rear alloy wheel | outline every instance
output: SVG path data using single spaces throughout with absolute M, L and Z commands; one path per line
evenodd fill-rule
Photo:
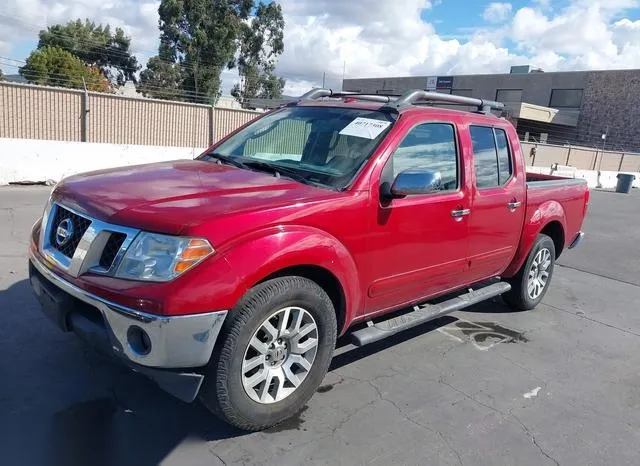
M 537 238 L 530 252 L 526 262 L 515 276 L 508 280 L 512 287 L 511 290 L 503 295 L 504 301 L 512 307 L 521 310 L 529 310 L 535 308 L 543 298 L 547 291 L 552 277 L 556 255 L 554 242 L 548 235 L 540 234 Z
M 527 292 L 530 298 L 533 300 L 537 299 L 545 290 L 549 279 L 549 270 L 552 264 L 551 253 L 548 248 L 541 248 L 536 254 L 529 270 L 527 281 Z
M 301 410 L 320 385 L 329 367 L 337 337 L 337 325 L 334 307 L 326 292 L 314 282 L 306 278 L 295 276 L 287 276 L 266 281 L 251 289 L 229 313 L 206 371 L 204 383 L 198 396 L 205 406 L 228 423 L 245 430 L 256 431 L 275 425 L 293 416 Z

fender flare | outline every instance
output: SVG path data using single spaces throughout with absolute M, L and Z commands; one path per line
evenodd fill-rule
M 339 332 L 344 330 L 363 306 L 361 288 L 358 271 L 352 255 L 342 243 L 330 234 L 315 228 L 304 226 L 283 226 L 259 231 L 235 240 L 231 243 L 224 246 L 224 256 L 236 279 L 234 290 L 231 300 L 235 305 L 248 290 L 267 277 L 290 267 L 303 266 L 319 267 L 331 273 L 341 286 L 345 304 L 343 329 L 339 329 Z
M 516 275 L 525 262 L 534 243 L 538 235 L 552 222 L 557 222 L 561 225 L 566 244 L 567 238 L 566 239 L 567 224 L 564 209 L 558 201 L 550 200 L 542 203 L 524 220 L 524 224 L 520 240 L 514 257 L 502 276 L 508 278 Z

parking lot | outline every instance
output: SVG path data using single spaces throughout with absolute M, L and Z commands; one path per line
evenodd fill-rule
M 264 432 L 249 434 L 235 430 L 211 417 L 199 404 L 187 405 L 163 393 L 151 382 L 84 348 L 73 335 L 60 332 L 41 314 L 28 284 L 26 251 L 29 228 L 41 212 L 50 187 L 9 187 L 0 189 L 0 419 L 0 465 L 126 465 L 307 464 L 520 465 L 636 465 L 640 463 L 640 213 L 640 195 L 593 191 L 584 244 L 564 254 L 542 305 L 533 312 L 511 312 L 498 298 L 371 346 L 358 349 L 343 343 L 320 390 L 297 418 Z

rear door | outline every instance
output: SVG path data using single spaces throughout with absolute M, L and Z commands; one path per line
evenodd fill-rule
M 472 141 L 474 170 L 472 207 L 469 219 L 469 254 L 466 274 L 467 282 L 472 282 L 498 275 L 508 266 L 516 251 L 522 230 L 525 208 L 525 173 L 518 173 L 514 157 L 514 152 L 510 146 L 507 133 L 504 128 L 478 125 L 469 125 L 469 133 Z
M 404 122 L 407 127 L 404 137 L 386 162 L 379 183 L 391 183 L 401 171 L 414 168 L 421 168 L 440 172 L 443 182 L 440 191 L 427 194 L 412 195 L 387 201 L 380 199 L 378 183 L 373 183 L 371 222 L 371 230 L 367 237 L 370 262 L 367 292 L 367 312 L 395 307 L 460 285 L 467 254 L 468 218 L 466 214 L 470 206 L 469 191 L 463 176 L 462 159 L 456 125 L 446 121 L 440 122 L 426 121 L 416 118 Z

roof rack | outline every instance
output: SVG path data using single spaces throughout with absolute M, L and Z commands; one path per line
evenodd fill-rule
M 397 99 L 393 101 L 391 105 L 385 106 L 391 109 L 398 110 L 404 107 L 416 104 L 429 103 L 444 103 L 462 105 L 477 107 L 478 111 L 488 114 L 493 110 L 504 111 L 504 103 L 482 99 L 468 97 L 421 90 L 417 89 L 408 91 Z
M 294 105 L 305 100 L 314 100 L 327 97 L 342 98 L 352 97 L 360 100 L 384 103 L 388 103 L 392 101 L 393 98 L 398 96 L 375 94 L 370 94 L 347 91 L 332 91 L 331 89 L 315 88 L 301 96 L 292 103 Z
M 384 103 L 387 104 L 382 108 L 396 112 L 400 109 L 408 106 L 433 103 L 441 103 L 476 107 L 480 113 L 490 114 L 492 110 L 504 111 L 504 104 L 499 102 L 488 100 L 426 91 L 418 89 L 408 91 L 401 95 L 387 94 L 369 94 L 357 92 L 345 91 L 341 91 L 335 92 L 330 89 L 318 88 L 314 88 L 289 104 L 294 106 L 303 101 L 308 100 L 314 100 L 327 97 L 340 98 L 352 97 L 360 100 Z

